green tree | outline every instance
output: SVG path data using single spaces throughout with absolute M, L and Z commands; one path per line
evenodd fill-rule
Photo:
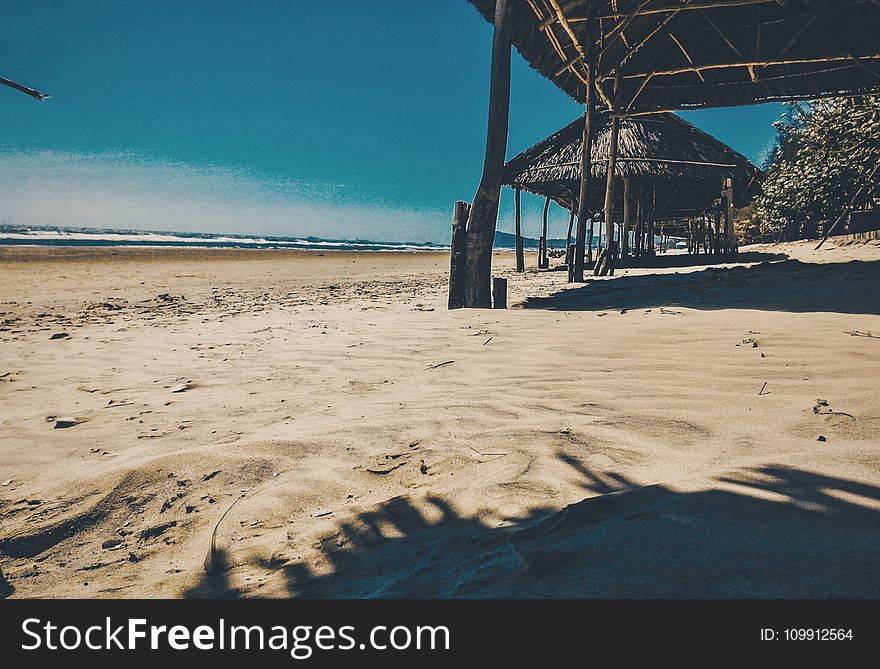
M 849 205 L 860 189 L 865 188 L 856 207 L 862 207 L 874 202 L 880 193 L 880 174 L 876 171 L 880 157 L 880 96 L 866 96 L 857 98 L 843 98 L 813 102 L 808 105 L 790 105 L 782 120 L 776 123 L 777 135 L 774 148 L 771 153 L 763 193 L 755 202 L 755 213 L 763 234 L 789 238 L 805 237 L 818 224 L 830 225 Z

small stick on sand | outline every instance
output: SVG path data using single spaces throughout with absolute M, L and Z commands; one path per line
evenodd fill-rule
M 880 339 L 880 336 L 874 335 L 870 332 L 852 331 L 842 331 L 846 334 L 853 336 Z
M 478 450 L 472 446 L 469 446 L 469 448 L 482 457 L 502 457 L 507 455 L 507 453 L 484 453 Z
M 216 540 L 218 528 L 226 516 L 236 504 L 246 497 L 258 486 L 265 481 L 260 481 L 249 488 L 231 503 L 223 513 L 215 525 L 212 532 L 211 539 L 210 551 L 204 563 L 204 568 L 206 572 L 211 573 L 215 564 L 216 548 Z
M 455 362 L 454 360 L 451 360 L 447 361 L 431 365 L 428 366 L 425 371 L 439 368 L 443 366 L 451 364 Z
M 765 394 L 764 391 L 766 389 L 767 383 L 765 381 L 761 389 L 758 394 L 760 395 L 758 396 L 762 396 Z

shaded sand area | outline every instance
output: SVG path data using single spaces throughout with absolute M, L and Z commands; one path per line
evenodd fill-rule
M 859 334 L 880 334 L 880 244 L 873 242 L 812 250 L 809 244 L 753 247 L 738 265 L 677 267 L 680 257 L 662 258 L 655 269 L 633 269 L 568 288 L 563 272 L 512 274 L 512 255 L 496 256 L 497 272 L 509 276 L 512 310 L 445 311 L 446 254 L 415 254 L 172 249 L 3 248 L 0 257 L 0 590 L 13 597 L 367 596 L 448 597 L 880 596 L 880 339 Z

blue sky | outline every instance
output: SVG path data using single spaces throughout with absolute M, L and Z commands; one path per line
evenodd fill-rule
M 66 225 L 446 242 L 454 200 L 471 198 L 478 182 L 484 148 L 491 29 L 464 0 L 304 0 L 239 2 L 180 0 L 176 2 L 3 0 L 0 4 L 0 74 L 50 93 L 53 98 L 41 103 L 8 88 L 0 91 L 0 223 Z M 513 64 L 509 157 L 559 128 L 581 112 L 573 102 L 515 55 Z M 780 105 L 690 112 L 685 117 L 756 161 L 763 159 Z M 530 197 L 526 204 L 526 234 L 536 232 L 540 202 Z M 499 228 L 511 230 L 511 194 L 504 194 Z M 560 235 L 566 215 L 558 209 L 551 222 Z

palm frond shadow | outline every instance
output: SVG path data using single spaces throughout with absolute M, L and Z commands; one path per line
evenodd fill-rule
M 343 523 L 321 543 L 331 569 L 316 573 L 308 563 L 297 559 L 281 565 L 260 562 L 260 568 L 280 570 L 289 596 L 327 598 L 436 598 L 769 597 L 879 597 L 880 589 L 880 487 L 774 464 L 736 472 L 717 481 L 717 487 L 693 492 L 678 492 L 662 485 L 640 485 L 616 472 L 592 472 L 574 457 L 559 454 L 575 471 L 589 497 L 558 510 L 549 503 L 499 525 L 456 513 L 446 499 L 428 498 L 431 520 L 408 499 L 401 496 Z M 187 596 L 237 596 L 237 591 L 214 573 Z

